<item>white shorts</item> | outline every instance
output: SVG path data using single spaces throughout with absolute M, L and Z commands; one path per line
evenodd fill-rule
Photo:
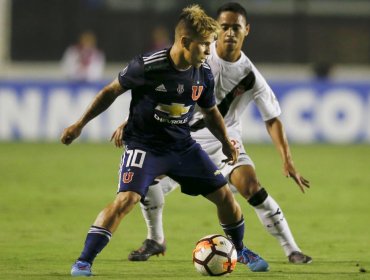
M 236 188 L 231 184 L 230 179 L 230 175 L 236 167 L 245 165 L 249 165 L 255 168 L 255 166 L 251 158 L 247 155 L 244 147 L 242 143 L 240 134 L 238 131 L 230 129 L 228 130 L 228 134 L 230 138 L 233 143 L 239 150 L 239 156 L 236 164 L 230 165 L 222 161 L 226 158 L 222 151 L 222 146 L 220 142 L 209 132 L 205 132 L 206 128 L 192 134 L 193 138 L 197 141 L 206 152 L 222 173 L 225 178 L 226 178 L 231 189 L 234 193 L 237 192 Z M 178 183 L 170 178 L 167 177 L 161 180 L 160 185 L 164 194 L 166 194 L 178 187 Z

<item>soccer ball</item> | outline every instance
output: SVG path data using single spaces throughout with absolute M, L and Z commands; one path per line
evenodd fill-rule
M 237 259 L 237 253 L 233 244 L 230 240 L 223 236 L 218 234 L 211 234 L 213 235 L 208 235 L 202 238 L 196 243 L 196 247 L 193 251 L 193 263 L 197 271 L 201 274 L 207 276 L 219 276 L 231 273 L 234 269 L 236 265 Z

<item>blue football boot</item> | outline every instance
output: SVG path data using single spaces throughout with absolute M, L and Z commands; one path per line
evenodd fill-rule
M 238 251 L 237 252 L 237 262 L 245 264 L 249 267 L 251 271 L 256 272 L 267 272 L 269 267 L 267 262 L 262 258 L 258 255 L 247 248 L 245 246 L 242 250 Z
M 72 266 L 71 271 L 71 275 L 74 276 L 90 276 L 92 275 L 91 268 L 91 264 L 85 261 L 81 261 L 77 260 Z

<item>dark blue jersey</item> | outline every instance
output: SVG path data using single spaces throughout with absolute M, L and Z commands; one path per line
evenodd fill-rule
M 163 49 L 163 50 L 139 56 L 133 59 L 126 68 L 119 73 L 119 83 L 126 89 L 131 89 L 132 97 L 128 122 L 125 128 L 124 135 L 124 141 L 128 143 L 137 143 L 153 150 L 181 149 L 193 143 L 190 134 L 190 129 L 188 123 L 192 116 L 196 102 L 200 107 L 207 108 L 213 107 L 216 103 L 213 93 L 214 83 L 212 74 L 209 66 L 205 64 L 198 68 L 192 67 L 185 71 L 180 71 L 175 68 L 169 54 L 170 49 Z

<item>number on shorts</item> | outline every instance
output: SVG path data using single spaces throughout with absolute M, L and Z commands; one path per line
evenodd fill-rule
M 126 167 L 135 167 L 142 168 L 146 153 L 147 152 L 137 149 L 133 150 L 126 150 L 126 155 L 127 153 L 128 157 L 126 164 Z

